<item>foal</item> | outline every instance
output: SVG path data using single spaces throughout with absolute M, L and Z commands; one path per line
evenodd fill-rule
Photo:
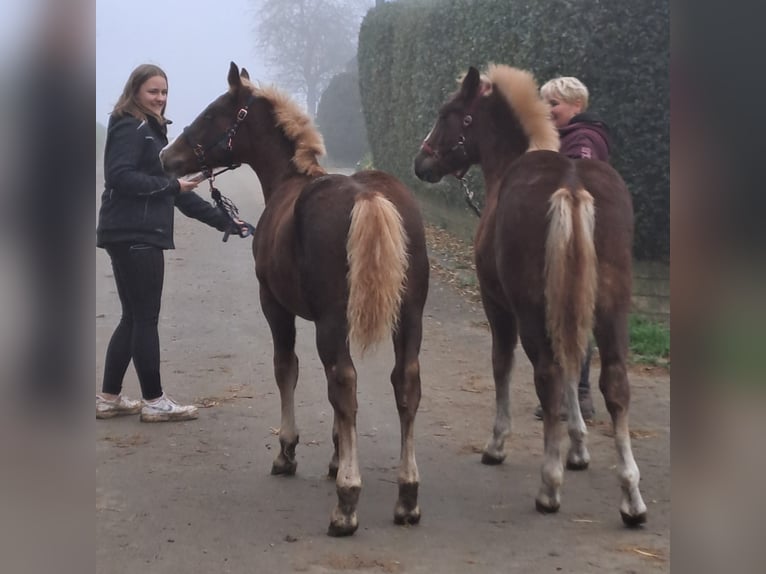
M 357 342 L 362 351 L 389 335 L 393 339 L 395 362 L 391 375 L 401 426 L 401 455 L 398 479 L 399 494 L 394 513 L 395 522 L 413 524 L 420 520 L 418 500 L 419 475 L 415 459 L 413 426 L 421 393 L 419 356 L 422 334 L 422 314 L 427 295 L 429 271 L 422 218 L 411 192 L 394 177 L 379 171 L 363 171 L 350 176 L 326 174 L 316 158 L 324 152 L 322 140 L 306 114 L 297 105 L 275 89 L 255 87 L 233 62 L 228 73 L 229 90 L 210 104 L 161 156 L 167 172 L 179 175 L 247 162 L 258 175 L 266 204 L 254 235 L 253 248 L 262 310 L 270 326 L 274 347 L 274 370 L 281 397 L 280 451 L 272 465 L 272 474 L 294 475 L 297 465 L 294 453 L 299 440 L 294 413 L 294 392 L 298 377 L 298 359 L 295 353 L 295 316 L 315 322 L 317 348 L 326 373 L 329 398 L 334 410 L 333 434 L 334 452 L 328 472 L 336 479 L 338 502 L 332 513 L 328 534 L 335 536 L 351 535 L 358 527 L 356 508 L 361 488 L 357 451 L 357 377 L 348 342 Z
M 571 444 L 567 457 L 568 469 L 586 469 L 591 459 L 585 444 L 586 430 L 577 399 L 577 378 L 591 331 L 595 332 L 601 359 L 600 387 L 613 422 L 622 495 L 620 510 L 624 523 L 631 526 L 646 522 L 646 507 L 638 490 L 639 472 L 632 453 L 628 422 L 630 394 L 626 365 L 628 350 L 628 316 L 631 300 L 633 214 L 630 194 L 619 174 L 607 164 L 596 160 L 571 160 L 558 153 L 558 135 L 530 73 L 505 66 L 491 65 L 486 77 L 471 67 L 458 90 L 441 108 L 436 122 L 415 159 L 415 172 L 420 179 L 434 183 L 449 173 L 461 179 L 472 164 L 480 164 L 486 184 L 486 201 L 473 244 L 482 300 L 492 334 L 492 362 L 496 391 L 496 418 L 481 460 L 486 464 L 500 464 L 505 458 L 505 440 L 510 432 L 509 381 L 517 336 L 534 367 L 535 387 L 544 411 L 544 461 L 536 508 L 542 512 L 556 512 L 560 505 L 560 488 L 563 480 L 558 415 L 565 394 L 568 407 L 568 427 Z

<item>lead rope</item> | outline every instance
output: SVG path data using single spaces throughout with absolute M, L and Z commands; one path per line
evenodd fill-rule
M 239 211 L 236 205 L 227 197 L 222 194 L 219 189 L 214 186 L 214 177 L 218 174 L 213 174 L 208 179 L 210 187 L 210 193 L 213 200 L 217 207 L 223 211 L 229 218 L 231 225 L 224 233 L 222 241 L 227 242 L 232 230 L 235 229 L 240 237 L 245 238 L 253 234 L 254 230 L 253 226 L 247 223 L 242 227 L 235 221 L 242 221 L 239 217 Z
M 464 197 L 468 205 L 475 213 L 479 217 L 481 217 L 481 210 L 478 205 L 475 201 L 473 192 L 469 189 L 464 177 L 460 177 L 458 180 L 462 187 L 464 193 Z

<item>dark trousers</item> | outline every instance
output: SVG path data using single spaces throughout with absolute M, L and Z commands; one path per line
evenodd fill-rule
M 140 384 L 143 398 L 147 400 L 158 398 L 162 395 L 160 372 L 160 353 L 158 325 L 164 277 L 164 253 L 162 249 L 146 244 L 116 244 L 106 247 L 111 260 L 118 293 L 122 308 L 122 316 L 111 338 L 106 353 L 102 392 L 119 395 L 128 365 L 132 359 Z
M 586 355 L 581 368 L 580 380 L 578 386 L 579 394 L 581 397 L 585 394 L 590 392 L 590 384 L 589 379 L 590 365 L 593 353 L 593 342 L 590 341 L 587 348 Z

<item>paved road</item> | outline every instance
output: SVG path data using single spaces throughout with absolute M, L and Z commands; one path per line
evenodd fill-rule
M 422 360 L 423 397 L 416 425 L 416 448 L 421 477 L 420 502 L 424 518 L 416 528 L 393 525 L 399 442 L 398 418 L 388 377 L 393 357 L 387 345 L 359 362 L 359 450 L 363 484 L 359 507 L 360 528 L 352 538 L 334 539 L 325 535 L 335 497 L 334 483 L 325 477 L 332 448 L 330 437 L 332 418 L 322 369 L 313 346 L 313 325 L 299 320 L 297 351 L 302 364 L 296 403 L 300 436 L 297 476 L 290 478 L 270 476 L 271 461 L 278 450 L 279 400 L 271 369 L 271 344 L 265 320 L 260 312 L 249 242 L 235 237 L 222 244 L 219 232 L 177 214 L 177 249 L 166 253 L 166 280 L 161 322 L 164 387 L 171 396 L 203 405 L 198 421 L 147 426 L 134 417 L 98 422 L 96 434 L 96 557 L 98 573 L 259 572 L 366 572 L 448 574 L 503 572 L 669 572 L 670 541 L 669 380 L 664 373 L 644 372 L 632 376 L 634 451 L 642 473 L 642 492 L 649 508 L 649 524 L 636 531 L 623 529 L 618 510 L 619 489 L 614 471 L 615 457 L 601 399 L 595 425 L 590 427 L 591 469 L 582 473 L 566 472 L 561 512 L 545 517 L 534 510 L 542 448 L 541 424 L 530 415 L 536 402 L 527 359 L 519 353 L 512 384 L 513 433 L 507 463 L 497 467 L 482 466 L 478 453 L 490 429 L 493 415 L 493 390 L 489 358 L 489 337 L 482 312 L 433 274 L 426 314 Z M 100 381 L 106 344 L 120 312 L 108 258 L 97 249 L 96 389 Z M 263 207 L 256 177 L 246 167 L 218 178 L 219 187 L 238 204 L 244 216 L 254 222 Z M 138 385 L 131 368 L 125 384 L 126 394 L 138 396 Z

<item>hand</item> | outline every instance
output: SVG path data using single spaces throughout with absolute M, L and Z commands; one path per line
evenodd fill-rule
M 239 219 L 234 219 L 233 222 L 232 227 L 228 233 L 235 233 L 242 238 L 246 238 L 254 233 L 255 229 L 251 224 L 243 220 Z
M 182 178 L 178 178 L 179 183 L 181 192 L 186 192 L 191 191 L 197 187 L 200 182 L 205 178 L 201 175 L 197 175 L 195 176 L 187 176 Z

